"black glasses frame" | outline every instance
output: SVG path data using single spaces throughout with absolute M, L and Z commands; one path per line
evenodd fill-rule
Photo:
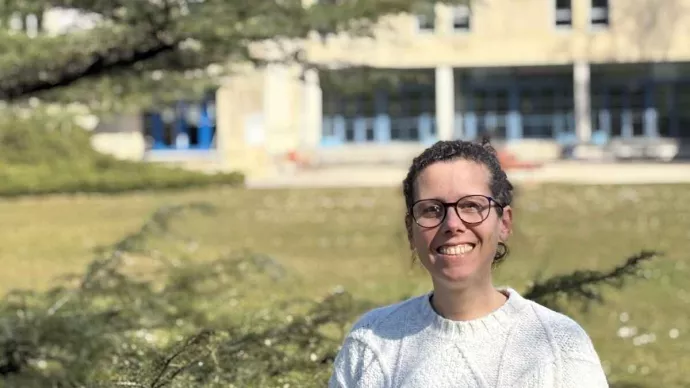
M 416 224 L 423 228 L 428 228 L 428 229 L 437 227 L 442 224 L 447 216 L 449 207 L 453 207 L 459 218 L 465 223 L 474 226 L 482 223 L 488 218 L 491 212 L 490 210 L 493 206 L 492 203 L 502 211 L 505 206 L 492 197 L 479 194 L 474 194 L 461 197 L 457 201 L 449 203 L 450 202 L 444 202 L 437 199 L 421 199 L 414 202 L 408 210 L 408 215 L 412 217 Z M 481 197 L 486 198 L 489 202 L 489 210 L 480 222 L 468 222 L 462 217 L 458 209 L 458 204 L 463 200 L 471 197 Z M 433 226 L 429 226 L 421 225 L 416 218 L 413 210 L 416 204 L 425 201 L 433 201 L 442 205 L 444 210 L 443 215 L 437 224 Z

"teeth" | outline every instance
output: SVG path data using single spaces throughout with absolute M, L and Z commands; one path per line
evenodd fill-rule
M 447 255 L 463 255 L 470 252 L 474 247 L 473 245 L 469 244 L 460 244 L 462 245 L 450 246 L 443 246 L 438 249 L 439 253 Z

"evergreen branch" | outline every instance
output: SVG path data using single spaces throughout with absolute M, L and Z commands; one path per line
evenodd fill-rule
M 90 62 L 83 67 L 70 71 L 61 72 L 56 79 L 48 80 L 43 80 L 39 78 L 30 80 L 24 83 L 19 83 L 7 88 L 0 89 L 0 100 L 12 101 L 25 96 L 62 87 L 70 86 L 80 80 L 131 68 L 135 64 L 152 59 L 164 53 L 175 50 L 181 41 L 177 40 L 170 42 L 159 42 L 151 47 L 137 48 L 132 51 L 124 50 L 120 47 L 115 47 L 102 53 L 92 53 Z
M 606 285 L 621 288 L 627 278 L 637 276 L 641 264 L 652 259 L 661 253 L 654 251 L 643 251 L 630 257 L 622 264 L 607 272 L 584 270 L 576 271 L 570 274 L 555 276 L 533 284 L 524 294 L 525 298 L 529 299 L 548 307 L 558 309 L 557 297 L 564 296 L 570 299 L 579 299 L 585 302 L 593 300 L 600 302 L 604 301 L 596 288 L 602 285 Z
M 145 241 L 155 233 L 159 231 L 165 233 L 169 231 L 171 222 L 184 211 L 189 210 L 195 210 L 203 213 L 208 214 L 214 210 L 213 205 L 202 202 L 191 202 L 191 203 L 162 207 L 156 210 L 148 220 L 141 226 L 139 230 L 126 236 L 114 244 L 108 249 L 101 249 L 101 251 L 105 251 L 109 250 L 113 252 L 103 259 L 94 261 L 89 268 L 81 283 L 81 289 L 88 288 L 107 268 L 111 268 L 119 263 L 124 253 L 140 252 Z
M 208 340 L 213 333 L 211 330 L 202 330 L 201 332 L 193 336 L 186 341 L 184 345 L 164 360 L 159 370 L 154 377 L 150 385 L 150 388 L 161 388 L 169 384 L 181 373 L 197 362 L 198 362 L 198 358 L 188 362 L 183 366 L 177 368 L 171 372 L 169 377 L 164 381 L 163 378 L 173 362 L 184 354 L 196 348 L 199 344 Z

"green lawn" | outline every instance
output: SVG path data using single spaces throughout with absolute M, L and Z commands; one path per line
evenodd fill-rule
M 402 226 L 402 199 L 399 189 L 279 190 L 211 189 L 196 191 L 103 196 L 51 197 L 0 201 L 0 269 L 0 293 L 17 287 L 47 288 L 57 275 L 82 270 L 98 246 L 109 244 L 137 228 L 160 205 L 206 200 L 219 208 L 217 214 L 207 217 L 192 215 L 175 224 L 175 230 L 198 240 L 199 246 L 181 240 L 160 242 L 164 244 L 186 244 L 190 256 L 201 260 L 235 250 L 249 249 L 270 255 L 290 269 L 296 280 L 256 290 L 256 304 L 281 298 L 320 297 L 339 285 L 357 296 L 386 304 L 427 290 L 429 283 L 421 267 L 411 264 Z M 690 279 L 690 186 L 545 186 L 520 187 L 515 205 L 515 232 L 509 244 L 512 253 L 496 273 L 496 283 L 522 290 L 538 274 L 549 275 L 580 269 L 608 269 L 641 249 L 663 250 L 665 255 L 647 266 L 647 278 L 628 283 L 622 290 L 611 289 L 604 293 L 607 302 L 583 313 L 573 308 L 567 311 L 589 331 L 613 382 L 670 387 L 689 386 L 690 378 L 684 377 L 690 369 Z M 626 331 L 635 335 L 620 337 Z

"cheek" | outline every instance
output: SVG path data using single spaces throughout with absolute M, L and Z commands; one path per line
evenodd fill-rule
M 474 228 L 473 231 L 483 242 L 491 245 L 498 242 L 501 236 L 501 228 L 499 223 L 487 223 Z
M 412 230 L 412 242 L 417 251 L 427 251 L 436 234 L 436 229 L 422 229 L 415 227 Z

